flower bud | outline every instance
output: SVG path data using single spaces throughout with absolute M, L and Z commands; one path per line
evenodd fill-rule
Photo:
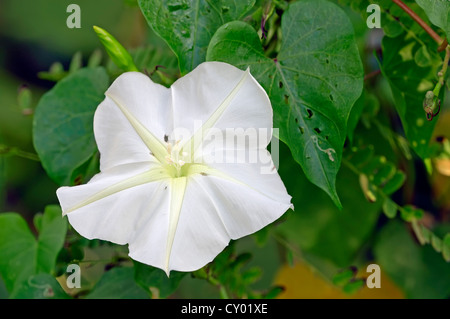
M 111 58 L 114 63 L 121 69 L 125 71 L 138 71 L 131 56 L 127 50 L 110 34 L 105 30 L 95 25 L 93 28 L 106 50 L 106 51 Z

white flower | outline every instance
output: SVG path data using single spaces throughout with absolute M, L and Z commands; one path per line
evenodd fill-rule
M 163 269 L 169 276 L 170 270 L 195 271 L 211 261 L 228 245 L 229 241 L 251 234 L 277 219 L 291 207 L 291 199 L 275 169 L 269 174 L 262 174 L 263 165 L 274 165 L 266 148 L 272 134 L 272 109 L 266 93 L 248 71 L 244 72 L 228 64 L 216 62 L 208 62 L 200 65 L 193 71 L 175 82 L 170 89 L 154 83 L 146 75 L 136 72 L 125 73 L 118 77 L 105 94 L 106 98 L 97 108 L 94 119 L 94 133 L 100 153 L 100 172 L 85 185 L 58 188 L 57 195 L 63 210 L 72 226 L 83 236 L 90 239 L 96 238 L 120 244 L 128 244 L 130 258 Z M 211 132 L 227 132 L 231 128 L 240 128 L 236 134 L 238 140 L 250 129 L 265 129 L 266 133 L 254 147 L 241 142 L 232 147 L 219 139 L 212 139 Z M 256 161 L 242 161 L 237 158 L 238 153 L 254 159 L 256 154 Z M 221 153 L 223 161 L 211 160 L 213 154 Z M 185 135 L 179 134 L 181 128 Z

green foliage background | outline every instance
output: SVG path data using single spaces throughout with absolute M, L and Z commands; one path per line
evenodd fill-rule
M 383 283 L 389 280 L 407 298 L 450 298 L 450 196 L 450 174 L 444 170 L 450 159 L 450 120 L 446 85 L 439 95 L 441 102 L 440 115 L 428 122 L 422 106 L 426 91 L 435 88 L 445 52 L 438 52 L 438 45 L 403 11 L 390 0 L 369 1 L 325 0 L 274 1 L 264 0 L 229 1 L 183 0 L 14 1 L 4 0 L 0 4 L 0 250 L 0 298 L 208 298 L 212 297 L 263 298 L 285 297 L 292 287 L 303 286 L 302 278 L 293 277 L 287 285 L 279 281 L 284 265 L 306 264 L 328 284 L 351 298 L 364 288 L 365 267 L 372 262 L 381 266 Z M 274 109 L 274 126 L 280 129 L 280 173 L 296 208 L 257 233 L 234 242 L 209 265 L 193 273 L 172 272 L 169 280 L 161 270 L 135 262 L 127 257 L 127 247 L 96 240 L 89 241 L 78 235 L 61 215 L 55 193 L 58 186 L 86 183 L 98 170 L 98 154 L 92 131 L 93 114 L 108 86 L 131 63 L 115 64 L 92 29 L 93 24 L 106 29 L 129 51 L 137 69 L 148 74 L 154 81 L 167 86 L 205 61 L 224 61 L 243 69 L 248 67 L 269 95 Z M 404 1 L 444 39 L 450 31 L 449 4 L 436 0 Z M 82 9 L 82 29 L 66 29 L 67 6 L 75 1 Z M 72 263 L 81 265 L 82 280 L 80 289 L 66 288 L 67 266 Z M 381 6 L 381 30 L 367 29 L 367 6 L 373 3 Z M 355 278 L 353 267 L 361 270 Z

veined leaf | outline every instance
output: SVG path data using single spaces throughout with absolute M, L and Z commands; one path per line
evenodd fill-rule
M 215 1 L 203 0 L 181 0 L 177 1 L 165 0 L 139 0 L 139 5 L 148 23 L 156 33 L 164 39 L 172 49 L 178 57 L 180 69 L 182 74 L 188 73 L 205 60 L 207 47 L 214 32 L 222 25 L 227 22 L 243 18 L 248 11 L 253 7 L 255 0 L 242 0 L 238 1 L 224 0 Z
M 9 292 L 16 293 L 20 286 L 27 282 L 32 275 L 43 273 L 49 274 L 53 271 L 58 253 L 63 246 L 65 236 L 67 229 L 67 221 L 61 217 L 61 209 L 57 206 L 47 206 L 40 222 L 40 230 L 38 239 L 36 240 L 25 221 L 19 214 L 13 213 L 6 213 L 0 214 L 0 248 L 0 273 Z
M 416 2 L 425 12 L 432 23 L 443 30 L 446 34 L 447 39 L 450 39 L 450 2 L 441 0 L 416 0 Z
M 242 69 L 249 67 L 251 72 L 269 94 L 274 110 L 274 127 L 279 128 L 279 136 L 290 148 L 296 161 L 301 165 L 309 180 L 327 192 L 339 208 L 341 206 L 335 187 L 336 175 L 340 166 L 343 144 L 347 134 L 347 121 L 353 105 L 362 92 L 363 80 L 363 71 L 351 24 L 345 13 L 334 4 L 324 0 L 313 1 L 309 0 L 291 4 L 289 8 L 282 16 L 282 42 L 280 52 L 274 60 L 265 56 L 260 40 L 255 30 L 248 24 L 241 22 L 233 22 L 223 25 L 214 35 L 208 48 L 207 59 L 228 62 Z
M 42 97 L 36 109 L 33 125 L 33 135 L 35 148 L 48 175 L 59 184 L 72 184 L 75 177 L 74 173 L 76 169 L 92 157 L 97 148 L 95 143 L 93 131 L 93 118 L 97 105 L 104 99 L 104 95 L 109 83 L 108 75 L 102 67 L 82 69 L 68 76 L 59 82 L 48 92 Z

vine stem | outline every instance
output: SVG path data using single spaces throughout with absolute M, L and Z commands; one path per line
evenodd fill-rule
M 447 46 L 447 39 L 443 39 L 426 23 L 410 8 L 401 0 L 391 0 L 396 4 L 404 11 L 424 29 L 433 39 L 439 46 L 438 52 L 439 51 L 440 52 L 444 50 Z
M 442 72 L 442 76 L 445 77 L 446 71 L 447 73 L 448 66 L 450 59 L 450 45 L 447 45 L 446 48 L 446 54 L 444 60 L 443 67 L 441 71 Z
M 445 82 L 446 73 L 447 73 L 448 66 L 450 59 L 450 45 L 447 45 L 446 50 L 446 54 L 443 63 L 442 71 L 438 72 L 438 82 L 433 92 L 436 97 L 439 95 L 441 89 Z

